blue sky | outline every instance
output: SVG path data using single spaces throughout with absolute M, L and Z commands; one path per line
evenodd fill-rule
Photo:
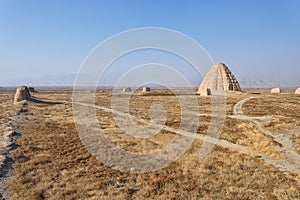
M 253 78 L 274 81 L 294 82 L 299 85 L 300 63 L 300 1 L 281 1 L 277 0 L 269 1 L 188 1 L 154 0 L 150 1 L 142 0 L 104 1 L 69 1 L 65 0 L 59 1 L 54 0 L 42 1 L 0 0 L 0 85 L 21 84 L 23 80 L 38 79 L 49 75 L 60 76 L 76 73 L 81 64 L 91 50 L 98 44 L 110 36 L 129 29 L 143 27 L 160 27 L 172 29 L 183 33 L 194 39 L 204 47 L 216 62 L 220 61 L 226 63 L 238 78 Z

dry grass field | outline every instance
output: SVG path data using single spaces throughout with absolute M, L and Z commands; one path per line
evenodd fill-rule
M 232 93 L 227 96 L 226 117 L 222 132 L 219 141 L 205 158 L 199 158 L 199 152 L 203 141 L 196 138 L 185 153 L 176 161 L 164 168 L 153 172 L 143 173 L 126 173 L 107 167 L 89 153 L 78 136 L 73 117 L 71 89 L 52 89 L 40 88 L 38 93 L 33 93 L 35 101 L 29 102 L 23 105 L 13 106 L 14 90 L 0 90 L 1 134 L 3 134 L 4 126 L 9 126 L 10 117 L 20 115 L 25 116 L 17 129 L 21 134 L 16 141 L 17 147 L 9 154 L 13 161 L 11 175 L 7 177 L 8 193 L 11 199 L 107 199 L 280 199 L 300 199 L 300 97 L 287 90 L 285 94 L 270 95 L 269 90 L 254 90 L 248 89 L 241 93 Z M 112 113 L 97 108 L 96 116 L 107 137 L 118 147 L 128 151 L 146 153 L 160 149 L 169 142 L 177 134 L 168 130 L 162 130 L 157 134 L 147 139 L 135 138 L 125 133 L 118 125 L 114 119 Z M 137 93 L 131 97 L 129 104 L 129 114 L 139 119 L 150 120 L 149 109 L 153 104 L 161 104 L 166 111 L 166 126 L 178 131 L 180 124 L 180 105 L 173 94 L 164 90 L 158 90 L 144 95 Z M 192 111 L 200 113 L 197 131 L 197 135 L 206 135 L 211 119 L 211 103 L 209 97 L 198 97 L 200 108 Z M 96 100 L 96 106 L 110 107 L 111 94 L 110 90 L 97 91 Z M 181 95 L 190 96 L 183 91 Z

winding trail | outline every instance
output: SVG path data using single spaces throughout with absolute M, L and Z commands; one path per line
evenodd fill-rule
M 226 140 L 216 138 L 201 134 L 197 134 L 187 131 L 175 129 L 171 127 L 151 122 L 147 120 L 141 119 L 132 115 L 111 109 L 103 106 L 93 105 L 91 104 L 74 102 L 74 103 L 79 105 L 93 107 L 107 112 L 111 112 L 120 116 L 129 118 L 148 125 L 154 127 L 162 129 L 188 137 L 201 140 L 204 142 L 215 144 L 231 149 L 235 151 L 249 153 L 256 153 L 249 147 L 232 143 Z
M 235 105 L 233 109 L 234 115 L 233 117 L 238 119 L 249 120 L 253 122 L 262 133 L 266 136 L 270 137 L 276 142 L 280 144 L 282 146 L 277 146 L 278 150 L 284 153 L 285 157 L 285 159 L 279 159 L 271 158 L 267 156 L 262 154 L 261 157 L 267 162 L 271 164 L 278 169 L 285 171 L 294 172 L 300 172 L 300 156 L 293 148 L 291 137 L 295 132 L 300 131 L 300 127 L 299 126 L 294 129 L 288 131 L 283 133 L 272 133 L 269 131 L 263 128 L 263 124 L 262 122 L 273 118 L 269 116 L 257 117 L 252 117 L 244 116 L 243 113 L 242 108 L 243 104 L 252 99 L 256 97 L 250 97 L 245 99 L 244 99 L 239 102 Z
M 238 102 L 233 108 L 233 115 L 227 115 L 227 117 L 243 120 L 248 120 L 252 122 L 256 125 L 260 132 L 269 137 L 281 145 L 276 147 L 279 150 L 284 153 L 285 157 L 284 159 L 276 159 L 260 153 L 254 150 L 250 147 L 237 144 L 225 140 L 207 136 L 202 134 L 196 134 L 188 131 L 178 130 L 168 126 L 159 124 L 151 121 L 141 119 L 127 113 L 121 112 L 107 107 L 84 103 L 74 102 L 64 102 L 67 103 L 71 103 L 103 110 L 106 112 L 111 112 L 124 118 L 134 119 L 139 122 L 149 125 L 153 127 L 162 129 L 188 137 L 197 139 L 206 142 L 218 145 L 237 152 L 241 152 L 253 155 L 258 156 L 266 162 L 272 165 L 281 171 L 295 172 L 300 173 L 300 156 L 293 148 L 291 137 L 293 134 L 300 130 L 299 126 L 292 130 L 283 133 L 279 132 L 273 133 L 263 128 L 263 122 L 274 118 L 270 116 L 254 117 L 244 115 L 242 108 L 243 104 L 256 97 L 248 97 Z M 14 144 L 15 140 L 19 135 L 19 124 L 28 120 L 31 116 L 24 114 L 18 114 L 11 118 L 9 123 L 5 125 L 0 123 L 0 129 L 3 130 L 2 135 L 6 139 L 0 141 L 0 167 L 1 171 L 0 176 L 0 198 L 9 199 L 9 195 L 7 192 L 7 178 L 11 172 L 12 160 L 9 156 L 10 152 L 15 148 Z M 198 113 L 192 111 L 189 113 L 195 116 L 210 116 L 210 115 Z
M 235 105 L 234 104 L 233 111 L 234 115 L 237 116 L 243 116 L 243 113 L 242 108 L 243 104 L 250 100 L 256 98 L 254 97 L 249 97 L 247 98 L 246 98 L 240 101 Z
M 237 144 L 230 142 L 226 140 L 207 136 L 202 134 L 194 134 L 194 133 L 182 130 L 178 130 L 168 126 L 155 123 L 145 120 L 136 117 L 127 113 L 122 112 L 118 111 L 102 106 L 94 105 L 85 103 L 73 102 L 74 103 L 83 106 L 93 107 L 104 111 L 113 113 L 122 117 L 132 119 L 145 124 L 179 134 L 184 136 L 201 140 L 204 142 L 215 144 L 233 150 L 237 152 L 241 152 L 250 154 L 258 156 L 268 163 L 272 164 L 273 166 L 282 171 L 296 172 L 300 172 L 300 158 L 299 154 L 292 149 L 291 141 L 290 136 L 294 130 L 290 131 L 289 133 L 275 134 L 271 133 L 263 128 L 262 123 L 264 121 L 272 119 L 273 118 L 269 116 L 257 117 L 244 116 L 242 110 L 243 104 L 250 100 L 256 97 L 249 97 L 240 101 L 234 106 L 233 111 L 233 115 L 228 115 L 228 117 L 243 120 L 248 120 L 254 123 L 261 132 L 265 135 L 273 138 L 277 142 L 282 145 L 277 148 L 286 155 L 286 159 L 276 159 L 260 153 L 254 150 L 250 147 Z M 196 116 L 210 116 L 210 115 L 195 113 L 197 112 L 190 112 Z M 297 130 L 300 129 L 299 126 Z

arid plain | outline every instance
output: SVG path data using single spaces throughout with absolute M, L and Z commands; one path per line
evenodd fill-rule
M 1 105 L 0 109 L 1 131 L 1 137 L 7 136 L 1 147 L 1 159 L 5 162 L 1 166 L 1 183 L 6 192 L 0 195 L 14 199 L 194 199 L 300 199 L 300 95 L 296 95 L 292 89 L 287 89 L 279 94 L 271 94 L 269 89 L 245 89 L 241 92 L 229 92 L 226 98 L 226 119 L 218 141 L 211 152 L 204 158 L 199 158 L 199 150 L 203 142 L 200 138 L 196 137 L 189 148 L 179 159 L 162 169 L 153 172 L 143 173 L 132 173 L 122 172 L 108 167 L 92 156 L 87 150 L 80 139 L 74 123 L 72 104 L 72 88 L 37 88 L 38 93 L 32 93 L 33 100 L 13 105 L 15 89 L 0 89 L 0 95 Z M 130 137 L 117 124 L 112 113 L 102 109 L 97 109 L 97 118 L 106 135 L 116 146 L 127 151 L 145 153 L 160 149 L 169 142 L 178 133 L 168 130 L 162 130 L 152 137 L 145 139 Z M 137 91 L 130 99 L 130 108 L 127 114 L 143 120 L 150 120 L 148 109 L 153 105 L 161 104 L 167 112 L 165 126 L 177 130 L 180 124 L 180 106 L 174 94 L 167 90 L 155 89 L 145 94 Z M 211 121 L 211 97 L 197 97 L 200 109 L 191 111 L 199 114 L 194 116 L 199 119 L 197 130 L 197 136 L 206 135 Z M 95 105 L 110 108 L 112 91 L 108 89 L 97 90 Z M 180 90 L 177 95 L 187 98 L 193 94 Z

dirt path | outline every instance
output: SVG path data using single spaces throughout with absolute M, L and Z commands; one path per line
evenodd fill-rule
M 201 134 L 197 134 L 182 130 L 178 130 L 168 126 L 155 123 L 151 122 L 150 121 L 141 119 L 127 113 L 125 113 L 108 108 L 103 106 L 99 106 L 85 103 L 76 103 L 76 104 L 84 106 L 95 107 L 95 108 L 103 110 L 107 112 L 111 112 L 120 116 L 136 120 L 137 121 L 150 126 L 148 127 L 153 127 L 162 129 L 175 133 L 188 137 L 198 139 L 206 142 L 215 144 L 232 149 L 232 150 L 240 152 L 252 153 L 256 152 L 252 151 L 250 147 L 248 147 L 232 143 L 226 140 L 216 138 Z
M 277 168 L 281 170 L 292 172 L 300 172 L 300 156 L 293 148 L 291 137 L 295 132 L 300 130 L 300 127 L 296 127 L 295 129 L 282 133 L 272 133 L 269 131 L 263 128 L 263 122 L 270 119 L 272 117 L 268 116 L 258 117 L 254 117 L 244 116 L 243 113 L 242 108 L 243 104 L 251 99 L 255 98 L 254 97 L 251 97 L 244 99 L 239 102 L 235 105 L 233 109 L 234 113 L 234 118 L 245 120 L 249 120 L 253 122 L 262 133 L 267 136 L 272 138 L 275 141 L 281 145 L 282 146 L 277 146 L 277 149 L 282 152 L 283 152 L 286 158 L 284 159 L 274 159 L 262 154 L 262 158 L 267 162 L 271 164 Z
M 235 116 L 243 116 L 243 114 L 242 107 L 244 103 L 250 100 L 256 98 L 254 97 L 249 97 L 247 98 L 246 98 L 238 102 L 233 108 L 233 112 Z
M 175 130 L 174 128 L 144 120 L 131 115 L 127 113 L 120 112 L 107 107 L 94 105 L 85 103 L 75 103 L 79 105 L 92 107 L 116 114 L 125 118 L 133 119 L 139 122 L 149 125 L 153 127 L 162 129 L 176 133 L 184 136 L 193 138 L 201 140 L 210 143 L 216 144 L 223 147 L 228 148 L 235 151 L 240 152 L 246 153 L 259 156 L 265 161 L 271 164 L 281 171 L 300 172 L 300 156 L 292 148 L 290 137 L 295 129 L 287 133 L 277 134 L 276 135 L 264 129 L 262 125 L 262 122 L 273 118 L 269 116 L 257 117 L 244 116 L 242 110 L 243 104 L 256 97 L 249 97 L 240 101 L 234 106 L 233 111 L 234 115 L 228 115 L 228 117 L 234 118 L 242 120 L 249 120 L 255 123 L 258 128 L 261 132 L 267 136 L 271 137 L 277 142 L 283 146 L 277 148 L 284 153 L 286 157 L 285 159 L 278 159 L 272 158 L 268 156 L 257 152 L 250 147 L 241 145 L 235 144 L 226 140 L 216 138 L 207 136 L 202 134 L 195 134 L 187 131 L 179 130 Z M 190 111 L 197 116 L 206 115 L 194 112 Z M 297 130 L 300 128 L 299 126 Z
M 10 123 L 8 118 L 6 118 L 7 112 L 4 112 L 0 114 L 6 117 L 1 117 L 0 131 L 0 199 L 9 199 L 9 196 L 7 192 L 7 187 L 8 187 L 7 183 L 7 179 L 11 170 L 11 164 L 12 164 L 11 160 L 9 156 L 9 152 L 10 148 L 9 147 L 11 143 L 12 138 L 11 137 L 12 131 L 13 133 L 11 126 L 10 128 Z
M 114 110 L 113 109 L 102 106 L 95 105 L 84 103 L 76 103 L 76 104 L 84 106 L 92 107 L 116 114 L 126 118 L 133 119 L 139 122 L 149 125 L 149 127 L 153 127 L 162 129 L 178 134 L 195 139 L 198 139 L 209 143 L 218 145 L 232 150 L 238 152 L 248 153 L 249 154 L 261 156 L 261 155 L 253 150 L 249 147 L 237 144 L 232 143 L 226 140 L 216 138 L 201 134 L 197 134 L 190 132 L 182 130 L 178 130 L 171 127 L 159 124 L 154 123 L 149 121 L 138 118 L 129 114 Z M 200 114 L 198 113 L 194 113 L 198 115 Z
M 22 124 L 24 121 L 28 120 L 27 111 L 24 112 L 25 104 L 19 104 L 21 105 L 17 105 L 17 114 L 16 114 L 8 119 L 6 118 L 2 118 L 0 129 L 1 130 L 0 139 L 0 199 L 4 199 L 5 200 L 10 199 L 10 197 L 7 191 L 7 180 L 11 174 L 13 161 L 11 157 L 10 158 L 10 154 L 17 146 L 16 141 L 19 136 L 21 135 L 19 129 L 19 128 Z M 8 113 L 0 113 L 3 115 L 7 116 Z M 12 111 L 7 111 L 10 112 Z

